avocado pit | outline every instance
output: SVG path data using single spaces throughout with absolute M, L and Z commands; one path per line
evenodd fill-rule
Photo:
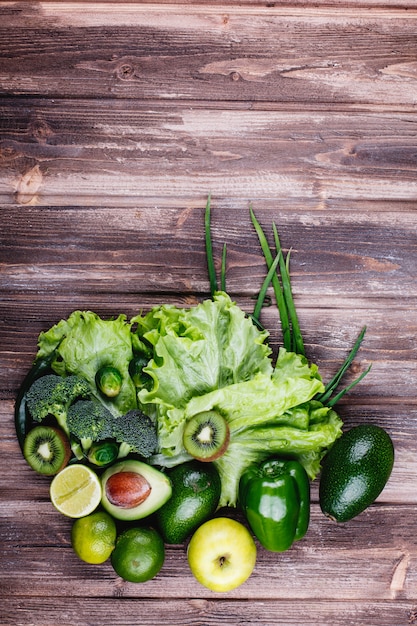
M 102 495 L 101 504 L 105 510 L 117 519 L 128 521 L 142 519 L 153 513 L 159 508 L 171 497 L 172 491 L 171 481 L 166 474 L 144 462 L 134 459 L 124 459 L 106 468 L 101 477 L 102 489 Z
M 134 508 L 143 503 L 150 495 L 152 488 L 150 484 L 144 476 L 136 472 L 130 471 L 121 471 L 110 476 L 106 482 L 105 487 L 107 498 L 112 505 L 125 509 L 129 509 Z

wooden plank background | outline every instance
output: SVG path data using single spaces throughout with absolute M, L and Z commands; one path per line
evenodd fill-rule
M 417 623 L 417 549 L 415 535 L 417 492 L 417 352 L 416 211 L 417 189 L 417 9 L 415 0 L 290 0 L 286 2 L 174 0 L 162 2 L 0 2 L 0 563 L 1 625 L 10 626 L 160 625 L 203 626 L 248 624 L 314 626 L 399 626 Z M 347 428 L 368 420 L 386 428 L 395 443 L 396 460 L 392 477 L 375 504 L 349 523 L 336 525 L 323 518 L 318 505 L 318 480 L 312 486 L 312 521 L 306 538 L 281 556 L 260 549 L 254 574 L 243 586 L 227 594 L 214 594 L 197 584 L 186 567 L 186 546 L 168 546 L 165 566 L 154 580 L 139 586 L 119 580 L 108 563 L 91 567 L 76 559 L 70 544 L 71 522 L 54 511 L 48 500 L 48 481 L 30 471 L 21 456 L 14 433 L 13 410 L 15 394 L 34 357 L 38 334 L 75 309 L 91 309 L 104 316 L 135 313 L 165 301 L 190 307 L 209 294 L 203 239 L 205 201 L 212 194 L 214 248 L 219 259 L 224 241 L 228 248 L 227 288 L 233 298 L 249 312 L 266 271 L 249 215 L 250 204 L 266 229 L 276 222 L 285 248 L 292 248 L 291 269 L 295 298 L 309 358 L 318 363 L 325 380 L 332 375 L 365 324 L 368 332 L 349 379 L 372 363 L 371 372 L 338 407 Z M 262 314 L 275 352 L 281 340 L 276 307 L 270 305 Z

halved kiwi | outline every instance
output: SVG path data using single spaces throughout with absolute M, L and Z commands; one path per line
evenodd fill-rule
M 204 411 L 192 417 L 187 423 L 184 430 L 183 439 L 184 446 L 188 453 L 198 460 L 203 461 L 210 462 L 215 460 L 224 454 L 227 449 L 230 438 L 230 432 L 228 424 L 222 415 L 214 411 Z
M 47 475 L 55 475 L 68 464 L 71 454 L 71 450 L 69 441 L 64 432 L 59 429 L 52 426 L 45 426 L 41 425 L 35 427 L 29 431 L 25 438 L 23 448 L 23 455 L 30 467 L 40 474 Z

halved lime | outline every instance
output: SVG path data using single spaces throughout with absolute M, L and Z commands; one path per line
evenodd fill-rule
M 67 516 L 73 518 L 79 518 L 90 514 L 96 509 L 100 502 L 102 494 L 101 483 L 96 473 L 90 467 L 80 464 L 75 464 L 66 467 L 53 478 L 50 487 L 50 497 L 53 504 L 58 511 Z

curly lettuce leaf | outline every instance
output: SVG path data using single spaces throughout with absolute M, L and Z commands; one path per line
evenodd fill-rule
M 153 378 L 152 390 L 142 389 L 138 395 L 141 406 L 152 405 L 156 406 L 158 416 L 166 416 L 168 411 L 185 407 L 191 398 L 203 395 L 215 389 L 250 379 L 259 372 L 270 374 L 273 369 L 270 357 L 272 351 L 266 341 L 270 333 L 258 329 L 239 307 L 223 292 L 217 292 L 212 300 L 206 300 L 194 307 L 187 309 L 183 309 L 171 306 L 163 306 L 155 308 L 144 317 L 138 316 L 131 321 L 137 324 L 137 331 L 142 339 L 153 346 L 154 356 L 143 370 Z
M 325 389 L 315 366 L 309 366 L 305 358 L 294 353 L 289 353 L 282 347 L 278 357 L 276 370 L 271 373 L 257 372 L 251 379 L 221 387 L 207 393 L 193 396 L 185 406 L 170 407 L 164 406 L 165 410 L 160 412 L 158 419 L 158 427 L 160 451 L 169 456 L 174 456 L 183 451 L 183 432 L 187 421 L 196 414 L 212 410 L 219 412 L 228 422 L 232 439 L 239 432 L 249 427 L 271 423 L 288 423 L 304 429 L 308 426 L 308 417 L 304 412 L 288 413 L 289 409 L 310 400 L 317 393 Z M 287 371 L 287 376 L 283 375 L 283 371 Z
M 231 432 L 236 433 L 248 427 L 287 419 L 284 413 L 289 409 L 309 400 L 325 388 L 315 365 L 309 366 L 307 360 L 303 357 L 294 353 L 289 353 L 281 347 L 278 357 L 276 367 L 271 377 L 259 372 L 251 380 L 238 383 L 214 391 L 202 398 L 192 398 L 187 406 L 184 418 L 188 419 L 201 411 L 215 410 L 224 415 L 229 423 Z
M 129 410 L 137 407 L 136 389 L 129 375 L 129 364 L 133 356 L 131 328 L 131 323 L 126 320 L 126 316 L 120 315 L 115 319 L 103 320 L 97 314 L 90 311 L 75 311 L 66 319 L 62 320 L 47 331 L 40 334 L 38 343 L 39 347 L 38 356 L 43 358 L 56 351 L 52 364 L 52 369 L 59 375 L 77 374 L 85 378 L 89 383 L 93 394 L 115 415 L 121 415 Z M 109 400 L 103 397 L 97 389 L 95 382 L 95 376 L 98 370 L 104 365 L 110 365 L 118 369 L 123 378 L 121 392 L 113 399 Z

